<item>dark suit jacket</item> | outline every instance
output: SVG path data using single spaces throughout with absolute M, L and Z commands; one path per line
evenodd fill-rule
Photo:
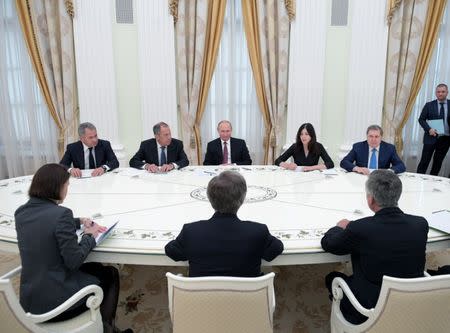
M 231 152 L 231 163 L 235 163 L 239 165 L 251 165 L 252 163 L 247 146 L 244 140 L 235 138 L 230 138 Z M 218 138 L 208 143 L 204 162 L 203 165 L 218 165 L 222 164 L 223 160 L 223 154 L 221 140 L 222 139 Z
M 95 158 L 97 167 L 102 167 L 100 166 L 106 165 L 110 168 L 109 171 L 119 167 L 119 163 L 115 154 L 112 149 L 109 141 L 99 139 L 98 143 L 95 147 Z M 66 166 L 70 168 L 72 164 L 74 168 L 85 169 L 84 153 L 82 141 L 78 141 L 74 143 L 68 144 L 64 155 L 60 163 L 61 164 Z
M 230 276 L 253 277 L 261 275 L 261 259 L 270 261 L 283 252 L 283 243 L 270 234 L 267 225 L 248 221 L 242 221 L 234 214 L 222 214 L 216 212 L 211 219 L 185 224 L 177 238 L 168 243 L 165 247 L 166 255 L 176 261 L 189 261 L 189 276 Z
M 317 147 L 317 153 L 315 154 L 309 152 L 308 156 L 305 156 L 303 145 L 300 148 L 300 150 L 296 150 L 296 143 L 294 143 L 281 155 L 276 159 L 274 164 L 278 166 L 281 162 L 285 162 L 289 157 L 293 156 L 295 164 L 299 166 L 313 166 L 318 164 L 320 158 L 322 158 L 327 169 L 334 167 L 334 164 L 330 157 L 321 143 L 316 143 Z
M 378 169 L 392 169 L 396 173 L 401 173 L 406 171 L 406 167 L 400 158 L 397 154 L 396 150 L 394 145 L 381 141 L 379 149 L 378 158 Z M 351 151 L 344 158 L 339 165 L 350 173 L 355 166 L 362 167 L 367 167 L 368 163 L 369 155 L 369 146 L 367 141 L 362 141 L 354 144 Z
M 71 209 L 56 205 L 53 201 L 31 197 L 29 201 L 17 209 L 15 213 L 15 219 L 18 243 L 22 265 L 20 288 L 20 302 L 25 311 L 35 314 L 39 314 L 49 311 L 58 306 L 87 285 L 100 283 L 97 278 L 78 270 L 95 244 L 95 240 L 91 237 L 83 237 L 79 244 L 76 232 L 77 226 L 79 229 L 79 219 L 74 219 Z
M 419 119 L 418 118 L 419 123 L 424 130 L 423 144 L 432 144 L 436 143 L 438 137 L 436 137 L 429 135 L 430 126 L 428 125 L 427 120 L 432 120 L 441 119 L 440 114 L 439 106 L 437 100 L 430 101 L 432 102 L 427 102 L 423 108 L 421 113 Z M 450 100 L 447 100 L 448 117 L 450 117 Z
M 141 142 L 140 147 L 136 154 L 131 158 L 129 163 L 131 167 L 137 168 L 141 168 L 145 163 L 159 165 L 158 151 L 156 139 L 152 138 Z M 189 161 L 183 149 L 183 142 L 176 139 L 172 139 L 170 145 L 167 146 L 167 163 L 176 163 L 180 169 L 188 165 L 189 165 Z
M 427 221 L 422 217 L 404 214 L 398 207 L 380 209 L 375 215 L 350 222 L 345 229 L 336 226 L 327 231 L 321 241 L 322 246 L 325 251 L 338 255 L 351 254 L 351 258 L 353 270 L 353 275 L 347 279 L 347 283 L 358 300 L 364 307 L 371 308 L 376 305 L 381 287 L 383 275 L 402 278 L 409 278 L 422 277 L 424 272 L 428 225 Z M 355 311 L 347 299 L 342 304 L 341 309 L 348 314 Z

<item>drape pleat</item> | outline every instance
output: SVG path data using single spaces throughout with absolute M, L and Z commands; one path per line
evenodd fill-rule
M 248 50 L 253 72 L 258 100 L 264 120 L 266 133 L 263 143 L 265 152 L 264 157 L 264 163 L 272 164 L 284 144 L 284 139 L 286 123 L 288 72 L 290 21 L 285 2 L 280 0 L 270 1 L 252 1 L 242 1 L 243 14 Z
M 270 134 L 272 130 L 272 125 L 268 103 L 268 101 L 264 85 L 264 80 L 261 49 L 260 42 L 258 21 L 259 22 L 257 6 L 257 1 L 249 0 L 247 1 L 242 1 L 242 9 L 247 45 L 255 83 L 255 87 L 259 105 L 262 113 L 265 126 L 264 151 L 264 164 L 268 164 Z
M 216 65 L 225 14 L 226 4 L 226 0 L 218 0 L 208 2 L 208 17 L 206 30 L 205 45 L 202 68 L 201 81 L 199 92 L 199 96 L 197 109 L 194 126 L 194 131 L 197 144 L 196 146 L 198 163 L 200 166 L 202 158 L 202 144 L 200 134 L 201 119 L 204 113 L 209 90 Z
M 200 124 L 204 110 L 210 85 L 216 62 L 224 20 L 226 4 L 226 0 L 209 1 L 205 0 L 179 0 L 177 8 L 172 9 L 177 12 L 178 18 L 175 25 L 176 41 L 178 92 L 180 115 L 181 133 L 187 155 L 191 164 L 201 164 L 201 151 Z
M 65 2 L 49 0 L 32 1 L 26 0 L 16 0 L 16 7 L 26 43 L 38 81 L 48 109 L 59 131 L 59 136 L 57 144 L 60 156 L 62 156 L 66 144 L 73 141 L 77 136 L 76 132 L 79 120 L 78 109 L 73 30 L 72 18 L 74 14 L 72 2 L 67 0 Z
M 31 61 L 36 74 L 37 80 L 45 100 L 46 104 L 51 115 L 60 132 L 63 130 L 63 126 L 58 117 L 55 106 L 52 100 L 48 84 L 45 75 L 39 51 L 32 22 L 30 9 L 28 0 L 16 0 L 16 6 L 19 19 L 24 35 L 25 42 L 30 55 Z M 61 149 L 58 145 L 58 151 Z

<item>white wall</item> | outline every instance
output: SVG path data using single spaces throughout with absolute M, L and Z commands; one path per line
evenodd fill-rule
M 387 43 L 387 27 L 385 17 L 385 0 L 357 0 L 349 1 L 348 26 L 331 26 L 331 0 L 298 0 L 297 5 L 297 17 L 291 28 L 289 93 L 287 133 L 288 140 L 294 140 L 298 127 L 305 122 L 311 122 L 315 127 L 318 138 L 328 149 L 335 162 L 340 161 L 340 155 L 346 151 L 351 143 L 364 139 L 366 126 L 375 123 L 380 124 L 382 110 L 384 86 L 385 59 Z

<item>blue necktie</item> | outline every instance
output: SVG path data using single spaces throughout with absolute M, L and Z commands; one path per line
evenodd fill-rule
M 377 169 L 377 165 L 376 150 L 375 148 L 372 149 L 372 153 L 369 163 L 369 169 Z
M 164 147 L 162 145 L 161 149 L 160 162 L 160 166 L 165 165 L 163 164 L 167 164 L 166 156 L 165 151 L 165 149 L 167 147 Z

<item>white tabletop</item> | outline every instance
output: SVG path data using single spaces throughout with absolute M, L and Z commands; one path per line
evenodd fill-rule
M 187 263 L 176 263 L 164 255 L 164 245 L 176 236 L 184 223 L 210 218 L 214 212 L 206 198 L 205 186 L 212 177 L 222 170 L 231 168 L 205 167 L 189 167 L 164 174 L 152 174 L 131 169 L 121 169 L 96 178 L 71 179 L 68 195 L 63 205 L 72 209 L 76 217 L 94 217 L 98 223 L 120 220 L 112 235 L 91 253 L 88 260 L 104 262 L 158 265 L 183 265 Z M 249 167 L 232 167 L 245 177 L 249 188 L 246 201 L 237 214 L 241 220 L 250 220 L 267 224 L 271 232 L 283 241 L 285 248 L 283 254 L 273 261 L 272 265 L 286 265 L 331 262 L 347 260 L 347 256 L 336 256 L 323 252 L 320 246 L 320 240 L 324 232 L 344 218 L 351 220 L 373 215 L 366 203 L 364 188 L 366 176 L 338 170 L 337 175 L 327 175 L 318 171 L 305 173 L 289 171 L 273 166 L 253 166 Z M 446 178 L 408 173 L 400 175 L 403 185 L 403 191 L 399 206 L 406 213 L 425 216 L 450 207 L 450 180 Z M 14 211 L 27 200 L 27 193 L 32 176 L 0 180 L 0 249 L 18 252 L 14 222 Z M 430 229 L 428 243 L 428 251 L 450 247 L 450 236 Z

